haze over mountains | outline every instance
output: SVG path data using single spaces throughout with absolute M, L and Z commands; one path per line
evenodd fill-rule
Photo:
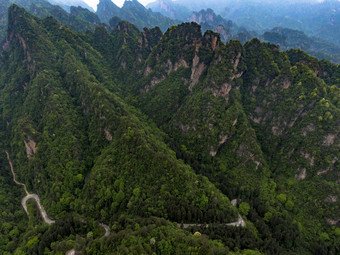
M 217 1 L 211 1 L 210 9 L 183 8 L 184 1 L 168 2 L 163 14 L 146 8 L 136 0 L 127 1 L 121 9 L 109 0 L 101 0 L 96 14 L 82 7 L 57 6 L 43 0 L 7 0 L 0 2 L 0 177 L 0 254 L 11 254 L 167 254 L 339 254 L 340 226 L 340 133 L 340 65 L 311 56 L 296 47 L 336 62 L 338 46 L 299 30 L 283 27 L 254 30 L 247 28 L 213 8 Z M 50 221 L 44 222 L 35 199 L 28 200 L 27 214 L 20 202 L 29 192 L 43 205 Z M 190 22 L 182 22 L 187 13 Z M 319 20 L 325 29 L 330 25 Z
M 136 25 L 141 30 L 145 27 L 151 28 L 158 25 L 164 33 L 171 26 L 187 21 L 193 21 L 201 24 L 203 31 L 210 30 L 220 33 L 223 41 L 227 41 L 232 39 L 239 40 L 243 43 L 251 39 L 256 37 L 260 39 L 279 44 L 282 50 L 293 48 L 299 48 L 305 50 L 310 54 L 319 58 L 329 60 L 335 63 L 340 63 L 340 47 L 335 39 L 330 38 L 329 34 L 337 39 L 337 33 L 339 26 L 335 23 L 339 14 L 334 9 L 330 9 L 330 4 L 323 3 L 299 2 L 299 6 L 308 9 L 313 3 L 313 8 L 321 11 L 327 14 L 327 12 L 333 12 L 332 16 L 329 21 L 319 21 L 326 26 L 321 29 L 325 33 L 311 33 L 307 28 L 304 34 L 299 32 L 298 24 L 309 23 L 302 26 L 308 27 L 310 22 L 305 21 L 307 17 L 312 15 L 307 11 L 299 16 L 295 14 L 294 18 L 301 17 L 298 21 L 291 22 L 286 18 L 290 16 L 283 12 L 282 4 L 275 2 L 270 2 L 266 5 L 273 14 L 268 14 L 257 17 L 256 23 L 247 9 L 249 6 L 247 1 L 240 1 L 230 7 L 230 2 L 212 2 L 210 7 L 219 6 L 216 10 L 216 15 L 213 9 L 209 8 L 204 10 L 194 11 L 190 2 L 182 1 L 160 0 L 149 4 L 146 8 L 136 0 L 126 2 L 121 9 L 110 0 L 101 0 L 98 5 L 97 18 L 91 14 L 78 10 L 76 15 L 74 7 L 72 13 L 69 5 L 60 4 L 67 12 L 71 12 L 72 19 L 78 18 L 85 19 L 88 17 L 90 22 L 100 24 L 99 20 L 108 24 L 111 18 L 115 16 L 122 20 L 126 20 Z M 283 5 L 288 13 L 290 8 L 295 8 L 296 3 L 291 2 Z M 263 2 L 251 1 L 250 5 L 255 8 L 260 8 Z M 75 1 L 73 4 L 92 10 L 87 4 Z M 262 22 L 272 25 L 269 27 L 254 27 L 253 24 L 259 24 Z M 284 35 L 273 32 L 273 28 L 280 28 L 280 31 L 285 31 Z M 77 29 L 77 21 L 68 21 L 68 24 Z M 63 22 L 68 14 L 59 14 L 59 20 Z M 326 25 L 331 21 L 334 23 L 332 28 Z M 326 1 L 334 5 L 338 1 Z M 31 7 L 29 0 L 24 6 Z M 280 21 L 282 15 L 285 15 L 285 19 Z M 2 37 L 4 36 L 5 28 L 2 31 Z M 198 9 L 204 6 L 203 2 L 198 8 Z M 264 17 L 271 20 L 263 21 Z M 13 0 L 7 2 L 21 2 Z M 181 4 L 185 4 L 191 8 L 188 8 Z M 246 21 L 240 21 L 243 17 Z M 237 13 L 235 18 L 233 12 Z M 149 6 L 153 11 L 148 10 Z M 223 8 L 220 6 L 228 6 Z M 228 9 L 228 13 L 224 12 Z
M 94 12 L 94 9 L 87 4 L 86 3 L 86 2 L 79 0 L 49 0 L 49 2 L 55 5 L 59 5 L 63 7 L 64 8 L 69 11 L 71 6 L 75 6 L 76 7 L 81 6 L 79 7 L 85 8 L 93 12 Z
M 256 1 L 243 0 L 237 1 L 222 1 L 218 0 L 214 1 L 205 2 L 186 0 L 180 0 L 175 3 L 180 4 L 192 8 L 197 11 L 201 9 L 211 8 L 218 14 L 225 18 L 230 19 L 240 25 L 252 30 L 263 32 L 263 30 L 279 26 L 303 31 L 310 35 L 316 36 L 330 41 L 339 45 L 340 41 L 339 27 L 340 17 L 340 1 L 336 0 L 316 1 Z
M 287 49 L 287 44 L 294 48 L 299 48 L 307 51 L 314 56 L 327 59 L 339 64 L 339 54 L 340 22 L 340 2 L 336 0 L 332 0 L 320 2 L 316 1 L 255 1 L 212 1 L 206 2 L 181 0 L 174 2 L 167 0 L 158 0 L 148 5 L 151 9 L 169 17 L 183 20 L 186 15 L 186 20 L 192 20 L 201 24 L 203 28 L 211 29 L 220 33 L 223 40 L 235 39 L 244 42 L 254 37 L 264 39 L 264 33 L 269 32 L 276 27 L 287 30 L 280 43 L 283 49 Z M 203 19 L 197 19 L 197 13 L 201 13 L 209 11 L 211 13 Z M 231 22 L 241 30 L 230 32 L 229 25 L 224 25 Z M 307 35 L 300 34 L 300 38 L 296 39 L 298 30 L 303 32 Z M 275 43 L 279 43 L 275 40 L 270 42 Z

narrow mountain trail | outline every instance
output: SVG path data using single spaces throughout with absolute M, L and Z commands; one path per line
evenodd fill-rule
M 21 204 L 25 211 L 28 217 L 29 215 L 29 213 L 27 207 L 27 201 L 30 199 L 34 199 L 36 202 L 41 215 L 45 223 L 50 224 L 48 225 L 55 223 L 55 220 L 50 219 L 47 214 L 44 208 L 40 202 L 40 199 L 38 195 L 29 193 L 26 187 L 26 185 L 16 180 L 16 177 L 12 163 L 10 159 L 9 153 L 6 151 L 7 158 L 10 166 L 13 177 L 13 181 L 18 185 L 20 185 L 24 187 L 25 192 L 27 195 L 21 200 Z
M 29 213 L 27 207 L 27 201 L 30 199 L 34 199 L 36 202 L 41 215 L 45 223 L 49 224 L 50 225 L 55 223 L 55 220 L 50 219 L 47 214 L 43 206 L 40 201 L 40 197 L 36 194 L 33 194 L 29 193 L 25 184 L 20 182 L 16 180 L 16 176 L 15 174 L 13 165 L 11 161 L 9 153 L 6 151 L 7 158 L 9 163 L 12 174 L 14 183 L 18 185 L 23 186 L 26 196 L 21 200 L 21 204 L 27 215 L 29 217 Z M 99 223 L 98 225 L 104 228 L 105 232 L 106 233 L 102 236 L 107 238 L 110 234 L 110 227 L 107 225 L 103 223 Z M 75 254 L 78 252 L 74 249 L 71 249 L 64 254 L 66 255 L 70 255 Z
M 231 226 L 240 227 L 244 227 L 246 226 L 246 222 L 244 220 L 241 216 L 240 213 L 238 216 L 238 220 L 234 222 L 228 223 L 222 224 L 224 223 L 218 224 L 220 225 Z M 209 224 L 197 224 L 193 223 L 187 224 L 183 224 L 177 223 L 178 228 L 179 227 L 183 226 L 184 229 L 191 227 L 199 227 L 204 226 L 206 228 L 210 227 L 209 226 Z
M 108 225 L 101 223 L 99 223 L 99 226 L 104 228 L 105 232 L 104 237 L 106 237 L 110 235 L 110 227 Z
M 41 205 L 39 196 L 35 194 L 29 194 L 23 198 L 21 202 L 22 205 L 27 215 L 29 215 L 27 208 L 27 200 L 32 199 L 34 199 L 35 200 L 37 204 L 42 217 L 46 224 L 51 224 L 55 223 L 55 220 L 50 219 L 47 214 L 43 206 Z
M 13 181 L 18 185 L 19 185 L 23 186 L 26 194 L 29 195 L 29 192 L 27 190 L 26 185 L 16 180 L 16 177 L 12 163 L 10 159 L 9 153 L 6 151 L 7 158 L 9 163 L 10 167 L 13 177 Z
M 238 218 L 237 221 L 229 223 L 221 224 L 220 225 L 230 226 L 239 227 L 245 227 L 246 225 L 246 223 L 240 214 L 238 214 Z M 194 227 L 194 226 L 198 227 L 203 226 L 206 228 L 210 227 L 209 226 L 209 224 L 197 224 L 193 223 L 189 224 L 181 224 L 177 223 L 178 227 L 184 226 L 183 227 L 184 229 L 190 227 Z M 237 199 L 233 199 L 231 202 L 232 205 L 236 207 L 239 200 Z
M 29 217 L 29 213 L 27 207 L 27 201 L 30 199 L 34 199 L 36 202 L 41 215 L 45 223 L 49 224 L 50 225 L 55 223 L 55 220 L 50 219 L 47 214 L 43 206 L 40 201 L 40 197 L 36 194 L 33 194 L 29 193 L 25 184 L 20 182 L 16 180 L 16 177 L 12 163 L 8 152 L 6 151 L 7 158 L 9 163 L 13 178 L 14 183 L 18 185 L 23 186 L 26 196 L 21 200 L 21 204 L 27 215 Z M 238 220 L 234 222 L 224 224 L 227 226 L 244 227 L 245 227 L 246 223 L 239 213 L 238 218 Z M 210 225 L 208 224 L 181 224 L 177 223 L 178 227 L 179 227 L 183 226 L 184 229 L 189 227 L 198 226 L 205 226 L 206 228 Z M 110 234 L 110 227 L 107 225 L 103 223 L 98 223 L 99 226 L 104 228 L 105 232 L 104 236 L 102 237 L 108 237 Z M 76 249 L 71 249 L 66 252 L 65 255 L 72 255 L 77 253 Z M 232 204 L 236 207 L 236 204 L 233 200 Z

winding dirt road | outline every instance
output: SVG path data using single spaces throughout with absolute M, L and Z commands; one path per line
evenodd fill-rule
M 23 186 L 26 194 L 29 195 L 29 192 L 27 190 L 26 185 L 16 180 L 16 177 L 12 163 L 10 159 L 9 153 L 6 151 L 7 158 L 9 163 L 10 167 L 13 177 L 13 181 L 18 185 L 19 185 Z
M 29 213 L 27 207 L 27 201 L 30 199 L 34 199 L 36 202 L 41 215 L 45 223 L 49 224 L 54 224 L 55 220 L 50 219 L 47 214 L 43 206 L 40 202 L 40 198 L 37 194 L 33 194 L 29 193 L 27 189 L 25 184 L 20 182 L 16 180 L 16 177 L 12 163 L 8 152 L 6 151 L 7 158 L 9 163 L 10 167 L 13 177 L 13 181 L 18 185 L 23 186 L 24 190 L 27 195 L 21 200 L 21 204 L 27 215 L 29 217 Z M 110 227 L 107 225 L 103 223 L 99 223 L 99 226 L 104 228 L 105 232 L 104 236 L 102 237 L 106 237 L 110 235 Z M 67 255 L 71 255 L 79 253 L 79 252 L 74 249 L 71 249 L 64 254 Z
M 37 194 L 33 194 L 29 193 L 26 187 L 26 185 L 16 180 L 16 177 L 12 163 L 10 159 L 9 153 L 6 151 L 7 158 L 10 166 L 13 177 L 13 181 L 18 185 L 20 185 L 24 187 L 25 192 L 27 195 L 21 200 L 21 204 L 25 211 L 28 217 L 29 215 L 29 213 L 27 207 L 27 201 L 30 199 L 34 199 L 36 202 L 41 215 L 45 223 L 50 224 L 56 223 L 55 222 L 55 220 L 50 219 L 47 214 L 43 206 L 41 205 L 39 196 Z
M 246 223 L 240 214 L 238 214 L 238 220 L 234 222 L 222 224 L 221 225 L 231 226 L 240 227 L 245 227 L 246 225 Z M 181 227 L 183 225 L 183 227 L 184 229 L 190 227 L 199 226 L 197 227 L 204 226 L 206 228 L 210 227 L 209 226 L 209 224 L 180 224 L 178 222 L 178 227 Z M 232 205 L 236 207 L 239 202 L 239 199 L 233 199 L 231 202 Z
M 238 220 L 234 222 L 222 224 L 219 225 L 231 226 L 240 227 L 245 227 L 246 225 L 246 223 L 241 216 L 242 215 L 238 215 Z M 209 224 L 197 224 L 193 223 L 189 224 L 181 224 L 177 223 L 178 228 L 179 227 L 183 226 L 184 229 L 191 227 L 199 227 L 204 226 L 202 227 L 208 228 L 209 226 Z
M 22 205 L 27 215 L 29 215 L 27 208 L 27 200 L 32 199 L 34 199 L 35 200 L 37 204 L 42 217 L 46 224 L 51 224 L 55 223 L 55 220 L 50 219 L 47 214 L 43 206 L 41 205 L 39 196 L 35 194 L 29 194 L 23 198 L 21 202 Z
M 110 235 L 110 227 L 108 225 L 101 223 L 99 223 L 99 226 L 104 228 L 105 230 L 105 232 L 104 237 L 106 237 Z

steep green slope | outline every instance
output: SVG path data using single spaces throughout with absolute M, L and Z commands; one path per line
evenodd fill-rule
M 55 18 L 61 23 L 68 26 L 72 29 L 78 31 L 86 32 L 88 30 L 94 30 L 95 25 L 100 24 L 93 21 L 95 14 L 91 15 L 87 14 L 85 16 L 86 11 L 80 7 L 79 7 L 76 12 L 75 8 L 70 14 L 63 10 L 61 7 L 50 4 L 47 0 L 5 0 L 0 2 L 0 41 L 4 40 L 6 35 L 8 19 L 7 20 L 9 6 L 14 3 L 24 8 L 31 13 L 39 17 L 44 18 L 49 16 L 53 16 Z
M 224 253 L 228 251 L 221 244 L 208 241 L 205 236 L 195 237 L 167 221 L 199 223 L 230 222 L 237 218 L 237 211 L 230 203 L 229 199 L 204 177 L 195 174 L 191 167 L 180 161 L 164 142 L 165 135 L 152 124 L 147 122 L 141 113 L 128 106 L 118 97 L 107 90 L 102 84 L 114 86 L 108 77 L 104 75 L 106 68 L 102 56 L 77 34 L 62 26 L 52 18 L 41 20 L 30 15 L 15 5 L 10 7 L 7 46 L 0 60 L 7 65 L 1 65 L 0 75 L 1 93 L 1 117 L 3 141 L 1 151 L 8 150 L 11 156 L 18 179 L 25 183 L 29 191 L 39 194 L 48 214 L 57 221 L 56 226 L 48 228 L 35 219 L 38 215 L 32 206 L 29 225 L 9 233 L 14 226 L 6 227 L 7 222 L 1 222 L 4 238 L 10 238 L 19 245 L 15 247 L 4 239 L 1 248 L 3 252 L 31 254 L 44 251 L 48 252 L 63 252 L 80 242 L 75 240 L 75 234 L 85 235 L 91 229 L 81 246 L 85 252 L 122 252 L 126 254 L 142 249 L 146 252 L 161 252 L 171 245 L 172 249 L 187 253 L 191 248 L 204 255 L 210 249 Z M 113 226 L 117 233 L 110 238 L 122 241 L 122 246 L 113 246 L 97 247 L 94 238 L 100 236 L 94 222 L 104 222 Z M 126 239 L 118 236 L 132 231 L 143 240 L 146 233 L 155 239 L 155 243 L 142 247 L 135 245 L 127 248 L 123 245 Z M 1 156 L 1 168 L 5 170 L 4 178 L 10 186 L 16 185 L 10 181 L 8 163 Z M 18 200 L 10 201 L 11 206 L 21 207 Z M 138 229 L 139 223 L 144 229 L 141 233 Z M 59 228 L 63 224 L 70 228 Z M 57 236 L 60 235 L 57 241 L 53 236 Z M 0 191 L 7 190 L 6 186 Z
M 82 19 L 83 20 L 87 21 L 94 25 L 98 25 L 101 23 L 100 20 L 96 14 L 92 12 L 85 8 L 79 7 L 81 6 L 75 7 L 76 6 L 71 6 L 70 11 L 71 15 L 73 15 L 77 17 Z
M 192 165 L 196 171 L 207 176 L 226 194 L 232 197 L 238 197 L 250 204 L 249 219 L 254 222 L 258 232 L 262 235 L 261 249 L 271 254 L 285 252 L 294 249 L 304 252 L 314 252 L 323 250 L 325 246 L 329 248 L 329 252 L 335 252 L 337 236 L 335 227 L 338 221 L 339 213 L 337 200 L 339 196 L 338 173 L 339 144 L 338 140 L 339 128 L 338 118 L 339 82 L 339 66 L 326 62 L 320 62 L 306 55 L 280 52 L 275 45 L 265 44 L 255 39 L 243 46 L 239 43 L 232 41 L 224 45 L 217 34 L 208 32 L 202 37 L 199 25 L 186 23 L 170 29 L 163 36 L 146 61 L 143 71 L 138 74 L 134 85 L 125 87 L 135 95 L 136 104 L 169 135 L 169 143 L 179 156 Z
M 264 60 L 269 52 L 255 40 L 245 46 L 247 51 L 247 62 L 256 67 L 243 78 L 248 84 L 244 91 L 244 99 L 247 106 L 247 113 L 257 131 L 261 145 L 270 165 L 278 184 L 278 191 L 287 194 L 287 199 L 292 199 L 291 205 L 286 204 L 286 208 L 294 213 L 297 221 L 301 224 L 300 229 L 309 241 L 314 238 L 331 245 L 332 241 L 323 237 L 323 231 L 334 234 L 334 228 L 328 225 L 334 225 L 339 217 L 339 210 L 338 203 L 330 198 L 339 197 L 337 157 L 339 157 L 339 144 L 338 140 L 339 128 L 339 80 L 334 79 L 339 67 L 326 62 L 324 66 L 311 58 L 308 64 L 317 63 L 320 67 L 304 64 L 304 60 L 291 62 L 292 66 L 284 62 L 272 63 L 273 69 L 263 72 L 265 67 Z M 319 228 L 318 222 L 324 228 Z M 314 243 L 314 247 L 318 246 Z
M 0 205 L 4 216 L 1 225 L 0 249 L 2 253 L 51 254 L 75 248 L 86 254 L 107 254 L 111 253 L 132 254 L 226 254 L 247 249 L 258 250 L 266 254 L 337 254 L 339 250 L 339 132 L 339 99 L 340 67 L 325 61 L 320 61 L 299 50 L 280 52 L 277 46 L 254 39 L 244 45 L 234 40 L 224 44 L 217 33 L 207 31 L 202 36 L 201 27 L 193 22 L 171 27 L 163 36 L 159 28 L 138 30 L 136 26 L 115 17 L 109 21 L 110 26 L 97 28 L 84 34 L 74 32 L 51 18 L 41 20 L 30 15 L 16 5 L 10 8 L 8 35 L 0 57 L 1 177 L 0 195 L 13 191 Z M 24 196 L 24 192 L 13 183 L 4 150 L 10 153 L 18 179 L 26 184 L 29 191 L 39 194 L 49 216 L 58 221 L 50 226 L 43 224 L 35 204 L 30 202 L 28 224 L 18 198 Z M 233 199 L 247 227 L 237 227 L 225 224 L 237 219 L 237 210 L 231 206 L 228 197 Z M 105 234 L 99 223 L 108 224 L 111 228 L 110 236 L 100 237 Z M 187 223 L 209 223 L 195 227 Z M 185 230 L 181 229 L 173 222 L 182 223 Z M 240 218 L 233 224 L 239 226 Z

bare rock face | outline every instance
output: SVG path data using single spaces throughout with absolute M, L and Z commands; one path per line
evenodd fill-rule
M 31 139 L 27 141 L 24 141 L 27 157 L 30 158 L 36 154 L 36 142 L 32 139 Z
M 107 127 L 105 129 L 104 127 L 104 132 L 106 140 L 108 141 L 112 141 L 113 138 Z
M 291 81 L 287 80 L 286 79 L 283 83 L 283 87 L 284 89 L 288 89 L 291 85 Z
M 213 94 L 215 97 L 219 97 L 220 96 L 225 98 L 226 102 L 228 102 L 229 98 L 229 94 L 232 88 L 231 84 L 229 83 L 224 83 L 221 88 L 220 90 L 213 90 Z
M 222 145 L 228 140 L 229 136 L 228 134 L 224 135 L 220 135 L 219 138 L 220 138 L 219 143 L 217 148 L 215 150 L 214 146 L 210 146 L 210 155 L 214 157 L 216 156 L 217 152 L 221 145 Z
M 335 140 L 337 136 L 336 134 L 328 134 L 328 135 L 324 137 L 323 145 L 327 147 L 328 147 L 334 144 Z
M 306 168 L 302 168 L 301 170 L 299 167 L 298 171 L 299 170 L 298 174 L 295 175 L 295 179 L 300 180 L 304 180 L 306 177 L 307 173 Z
M 158 84 L 165 80 L 166 77 L 164 75 L 160 77 L 153 77 L 150 83 L 151 84 L 146 85 L 143 89 L 140 90 L 141 93 L 146 93 L 148 92 L 154 87 Z
M 152 71 L 152 68 L 149 66 L 147 66 L 144 72 L 144 76 L 148 76 Z
M 272 132 L 275 136 L 279 136 L 282 135 L 282 130 L 280 130 L 280 128 L 276 126 L 273 126 L 272 128 Z
M 328 168 L 319 170 L 317 173 L 317 175 L 323 175 L 328 173 L 329 172 L 334 170 L 334 166 L 337 161 L 338 163 L 338 157 L 334 157 L 332 161 L 330 162 L 332 163 Z
M 303 157 L 308 160 L 310 165 L 313 166 L 314 166 L 315 163 L 313 162 L 315 161 L 314 157 L 309 154 L 309 153 L 302 151 L 300 152 Z
M 192 70 L 191 77 L 191 82 L 189 86 L 189 90 L 192 91 L 193 87 L 198 83 L 201 76 L 206 67 L 204 64 L 205 63 L 200 63 L 199 57 L 198 57 L 197 53 L 199 49 L 199 46 L 197 46 L 196 49 L 196 53 L 193 59 L 192 67 L 191 72 Z
M 217 153 L 217 151 L 213 148 L 215 147 L 211 146 L 210 151 L 210 155 L 213 157 L 215 157 Z
M 327 219 L 327 223 L 330 225 L 335 226 L 339 223 L 339 220 Z
M 336 203 L 338 200 L 337 196 L 331 195 L 329 196 L 324 200 L 325 202 Z
M 315 125 L 312 123 L 310 124 L 302 130 L 302 133 L 305 138 L 309 132 L 311 132 L 315 131 Z

